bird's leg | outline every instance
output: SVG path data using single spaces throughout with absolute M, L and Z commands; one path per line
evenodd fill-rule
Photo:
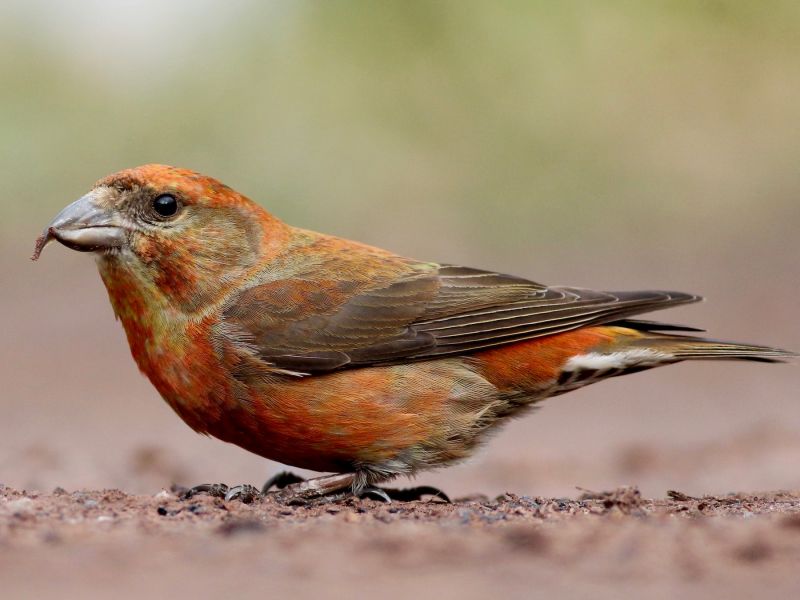
M 308 479 L 286 485 L 275 493 L 278 500 L 291 505 L 303 505 L 314 500 L 327 498 L 332 500 L 342 498 L 351 493 L 356 476 L 354 473 L 342 473 Z

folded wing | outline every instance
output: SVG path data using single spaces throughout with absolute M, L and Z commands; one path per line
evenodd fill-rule
M 565 287 L 549 287 L 517 277 L 451 265 L 417 264 L 404 275 L 374 287 L 337 281 L 334 290 L 312 276 L 280 282 L 280 290 L 271 282 L 248 289 L 230 301 L 224 312 L 224 326 L 232 337 L 252 350 L 262 360 L 279 369 L 302 373 L 320 373 L 348 367 L 357 367 L 469 354 L 478 350 L 572 330 L 581 327 L 618 321 L 633 315 L 700 300 L 696 295 L 666 291 L 605 292 Z

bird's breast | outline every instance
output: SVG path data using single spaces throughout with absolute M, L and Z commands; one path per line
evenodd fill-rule
M 210 329 L 213 325 L 211 318 L 193 319 L 173 308 L 135 272 L 109 261 L 100 261 L 100 272 L 107 289 L 114 312 L 124 328 L 132 355 L 139 368 L 167 402 L 187 424 L 197 431 L 205 433 L 224 417 L 225 413 L 233 403 L 230 387 L 211 341 Z

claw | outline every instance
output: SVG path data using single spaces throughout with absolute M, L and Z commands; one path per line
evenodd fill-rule
M 261 493 L 266 494 L 271 488 L 283 489 L 290 485 L 306 481 L 305 479 L 289 471 L 281 471 L 268 479 L 261 488 Z
M 381 488 L 373 486 L 367 486 L 360 490 L 357 494 L 359 498 L 371 497 L 374 499 L 387 503 L 392 503 L 392 500 L 390 496 L 387 491 Z
M 445 503 L 451 504 L 452 502 L 448 495 L 438 488 L 431 486 L 417 486 L 412 488 L 396 489 L 398 488 L 383 488 L 389 497 L 395 500 L 403 502 L 422 500 L 423 496 L 432 496 L 441 500 Z
M 249 504 L 262 496 L 258 489 L 251 485 L 247 484 L 241 484 L 230 488 L 224 496 L 225 501 L 229 501 L 234 499 L 238 499 L 245 504 Z

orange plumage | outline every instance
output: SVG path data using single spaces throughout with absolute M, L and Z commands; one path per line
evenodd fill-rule
M 135 361 L 164 398 L 188 425 L 265 457 L 311 470 L 352 473 L 355 487 L 453 462 L 468 456 L 489 430 L 543 399 L 607 377 L 693 358 L 727 358 L 775 361 L 791 354 L 767 347 L 718 342 L 668 333 L 681 328 L 630 319 L 636 314 L 697 300 L 696 296 L 673 292 L 605 292 L 545 286 L 519 278 L 467 268 L 410 260 L 373 247 L 288 226 L 227 186 L 192 171 L 159 165 L 148 165 L 110 175 L 56 217 L 37 244 L 36 257 L 51 238 L 77 250 L 94 251 L 115 312 L 124 326 Z

